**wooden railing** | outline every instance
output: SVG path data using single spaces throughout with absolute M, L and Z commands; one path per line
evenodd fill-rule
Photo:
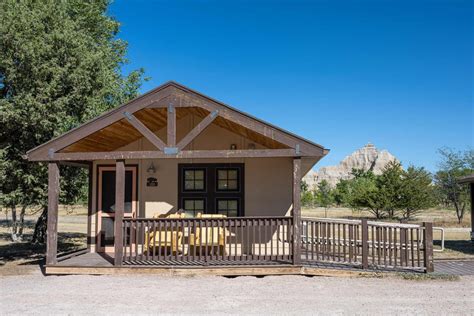
M 423 226 L 415 225 L 370 222 L 364 220 L 310 219 L 302 219 L 302 258 L 305 263 L 331 263 L 349 265 L 366 269 L 395 269 L 420 270 L 428 272 L 433 271 L 433 256 L 432 223 L 424 223 Z
M 128 265 L 164 265 L 168 266 L 191 265 L 251 265 L 274 264 L 298 264 L 294 253 L 300 253 L 302 265 L 323 264 L 349 266 L 355 268 L 381 270 L 390 269 L 412 270 L 429 272 L 433 271 L 433 247 L 431 223 L 416 225 L 370 222 L 366 220 L 314 219 L 301 219 L 301 237 L 298 244 L 295 239 L 292 217 L 234 217 L 236 218 L 128 219 L 123 219 L 123 255 L 119 264 Z M 298 249 L 292 248 L 299 244 Z
M 159 219 L 123 219 L 123 255 L 121 264 L 126 265 L 212 265 L 292 263 L 293 243 L 293 221 L 291 217 L 240 217 L 236 218 L 194 218 L 172 219 L 167 218 Z

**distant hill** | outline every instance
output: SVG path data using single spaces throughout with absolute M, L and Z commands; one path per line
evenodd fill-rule
M 323 180 L 325 180 L 333 187 L 342 179 L 350 179 L 352 170 L 354 168 L 358 169 L 371 170 L 376 174 L 380 174 L 384 167 L 391 161 L 398 161 L 398 159 L 386 150 L 378 150 L 373 144 L 370 143 L 352 153 L 341 161 L 338 165 L 323 167 L 316 171 L 310 170 L 303 179 L 308 185 L 312 189 Z

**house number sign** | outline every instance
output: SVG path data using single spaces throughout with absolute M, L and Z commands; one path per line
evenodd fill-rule
M 147 187 L 156 187 L 158 186 L 158 182 L 156 178 L 152 177 L 148 177 L 147 180 L 147 184 L 146 182 Z

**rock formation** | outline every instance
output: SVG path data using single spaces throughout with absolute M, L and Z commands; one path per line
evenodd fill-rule
M 371 169 L 376 174 L 380 174 L 385 166 L 392 161 L 398 161 L 397 158 L 386 150 L 378 150 L 373 144 L 369 143 L 368 144 L 352 153 L 352 154 L 343 159 L 338 165 L 323 167 L 316 171 L 310 170 L 303 179 L 308 185 L 310 189 L 314 189 L 317 184 L 324 180 L 326 180 L 333 188 L 341 179 L 351 179 L 351 173 L 353 168 L 367 170 Z

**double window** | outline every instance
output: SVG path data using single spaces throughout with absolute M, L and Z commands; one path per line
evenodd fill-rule
M 187 215 L 194 216 L 199 213 L 210 214 L 222 214 L 230 217 L 243 216 L 244 183 L 243 180 L 244 168 L 244 164 L 180 164 L 178 168 L 179 170 L 179 208 L 184 210 Z

